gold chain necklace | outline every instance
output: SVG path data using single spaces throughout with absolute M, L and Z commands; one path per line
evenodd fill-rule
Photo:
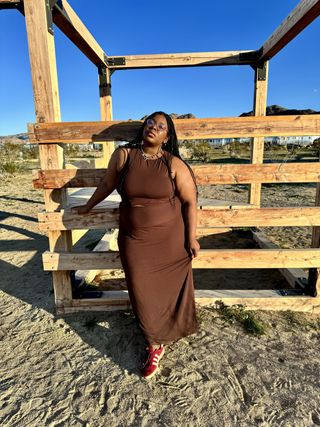
M 142 156 L 145 160 L 160 158 L 159 157 L 158 155 L 161 154 L 162 156 L 163 152 L 161 145 L 157 153 L 150 155 L 146 154 L 143 149 L 143 144 L 141 144 L 140 148 Z

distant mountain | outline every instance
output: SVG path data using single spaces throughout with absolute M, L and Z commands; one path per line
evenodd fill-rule
M 28 139 L 28 134 L 26 133 L 19 133 L 19 134 L 3 136 L 0 136 L 0 144 L 6 142 L 21 144 L 27 143 Z
M 180 115 L 176 113 L 170 113 L 169 115 L 173 120 L 178 119 L 183 119 L 196 118 L 196 116 L 191 113 L 188 113 Z M 148 116 L 149 115 L 145 115 L 139 120 L 145 120 Z
M 266 110 L 266 114 L 267 116 L 278 115 L 301 115 L 316 114 L 320 114 L 320 111 L 316 111 L 311 109 L 300 110 L 296 109 L 289 109 L 282 107 L 278 105 L 270 105 L 272 106 L 267 106 Z M 239 117 L 253 116 L 253 111 L 251 111 L 246 113 L 242 113 Z

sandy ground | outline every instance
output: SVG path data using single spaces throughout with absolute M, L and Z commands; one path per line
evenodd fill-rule
M 147 382 L 140 378 L 139 369 L 143 354 L 144 342 L 130 311 L 107 313 L 81 313 L 58 318 L 54 312 L 51 276 L 42 271 L 41 254 L 47 247 L 47 238 L 38 231 L 36 215 L 43 208 L 42 193 L 32 189 L 30 173 L 2 179 L 0 191 L 1 212 L 0 223 L 1 270 L 0 371 L 0 424 L 5 427 L 22 426 L 34 427 L 50 426 L 171 426 L 248 426 L 303 427 L 320 426 L 320 373 L 319 365 L 320 317 L 313 315 L 256 311 L 255 317 L 265 323 L 266 333 L 261 336 L 250 335 L 236 322 L 230 325 L 216 310 L 205 308 L 198 310 L 200 329 L 199 334 L 184 339 L 167 348 L 158 377 Z M 314 186 L 285 186 L 281 193 L 273 186 L 268 186 L 264 192 L 263 204 L 270 206 L 280 206 L 300 204 L 312 206 L 315 192 Z M 309 247 L 311 236 L 309 228 L 299 227 L 299 233 L 283 229 L 268 229 L 268 236 L 278 243 L 292 247 Z M 204 195 L 224 199 L 245 200 L 245 189 L 229 187 L 226 192 L 216 186 Z M 265 284 L 269 279 L 276 288 L 278 279 L 264 276 Z M 238 278 L 238 284 L 243 287 L 244 274 L 242 279 Z

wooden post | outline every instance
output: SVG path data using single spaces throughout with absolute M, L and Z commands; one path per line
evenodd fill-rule
M 268 62 L 264 62 L 255 68 L 255 81 L 254 104 L 254 116 L 266 116 L 267 85 L 268 87 Z M 254 137 L 252 142 L 251 151 L 251 164 L 263 164 L 264 144 L 264 137 Z M 251 184 L 249 188 L 249 203 L 260 207 L 261 199 L 261 186 L 260 182 L 255 184 Z
M 50 25 L 51 8 L 47 9 L 49 2 L 42 0 L 24 0 L 24 9 L 33 87 L 36 119 L 37 122 L 57 122 L 61 121 L 60 114 L 60 108 L 54 39 L 53 32 Z M 64 164 L 63 149 L 59 144 L 39 144 L 39 152 L 41 169 L 62 169 Z M 53 282 L 56 306 L 72 301 L 72 293 L 70 272 L 53 272 Z M 69 251 L 71 248 L 71 235 L 70 231 L 50 231 L 48 234 L 50 251 Z M 46 212 L 60 211 L 66 200 L 66 190 L 44 190 Z
M 101 66 L 99 68 L 99 85 L 100 101 L 101 121 L 109 121 L 113 119 L 112 105 L 111 84 L 111 72 L 107 67 Z M 115 143 L 110 141 L 102 144 L 103 149 L 103 153 L 102 157 L 96 160 L 96 167 L 107 167 L 108 163 L 113 152 L 115 148 Z
M 101 120 L 106 121 L 112 120 L 112 107 L 111 84 L 111 73 L 109 69 L 103 65 L 98 68 L 99 74 L 99 85 Z M 95 159 L 95 168 L 106 168 L 108 164 L 115 147 L 115 143 L 111 141 L 107 141 L 102 143 L 102 156 Z M 72 243 L 74 244 L 82 237 L 86 234 L 88 230 L 83 229 L 81 230 L 72 230 Z
M 308 286 L 310 293 L 311 296 L 317 296 L 320 292 L 320 269 L 315 268 L 311 268 L 310 270 L 309 268 Z M 319 248 L 320 246 L 320 227 L 313 227 L 312 230 L 312 241 L 311 246 L 314 248 Z M 316 193 L 315 206 L 320 206 L 320 184 L 318 183 L 317 182 Z

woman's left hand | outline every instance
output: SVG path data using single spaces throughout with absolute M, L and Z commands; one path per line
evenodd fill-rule
M 187 249 L 192 259 L 198 256 L 199 251 L 200 249 L 200 245 L 198 241 L 194 238 L 194 239 L 189 240 L 187 245 Z

